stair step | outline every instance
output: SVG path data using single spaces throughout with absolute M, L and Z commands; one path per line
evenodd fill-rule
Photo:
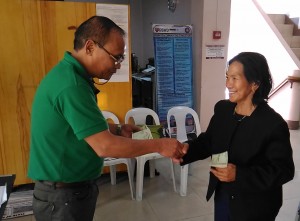
M 299 59 L 300 59 L 300 48 L 291 48 L 292 50 Z
M 287 36 L 283 36 L 284 39 L 291 48 L 291 44 L 293 36 L 289 36 L 285 35 Z
M 292 36 L 291 42 L 290 45 L 291 48 L 300 48 L 300 36 Z
M 283 36 L 283 37 L 287 43 L 291 48 L 300 48 L 300 36 L 290 36 L 287 35 Z
M 284 24 L 285 22 L 285 14 L 268 14 L 269 18 L 273 21 L 274 24 Z
M 292 36 L 293 34 L 293 29 L 294 25 L 292 24 L 275 24 L 277 28 L 283 37 L 284 36 Z

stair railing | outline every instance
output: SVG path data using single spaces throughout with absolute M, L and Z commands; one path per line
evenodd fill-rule
M 293 83 L 296 82 L 300 82 L 300 77 L 292 76 L 288 76 L 287 78 L 283 80 L 280 84 L 271 91 L 268 97 L 269 99 L 275 94 L 283 87 L 288 83 L 292 84 L 290 86 L 291 89 L 293 87 Z

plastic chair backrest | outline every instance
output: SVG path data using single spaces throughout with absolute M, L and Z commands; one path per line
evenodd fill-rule
M 128 123 L 130 118 L 134 118 L 133 119 L 136 125 L 141 125 L 146 124 L 147 116 L 152 116 L 152 117 L 154 121 L 155 125 L 160 125 L 159 117 L 158 116 L 156 112 L 151 109 L 147 108 L 133 108 L 126 113 L 125 118 L 125 123 Z
M 106 111 L 102 111 L 102 113 L 105 119 L 111 119 L 115 124 L 119 124 L 120 123 L 118 117 L 114 114 L 112 112 Z
M 169 136 L 171 137 L 171 117 L 173 116 L 176 122 L 176 139 L 181 142 L 187 141 L 188 140 L 187 136 L 186 125 L 186 118 L 188 114 L 192 115 L 194 122 L 196 131 L 195 132 L 197 136 L 201 133 L 201 131 L 198 114 L 191 108 L 184 106 L 176 106 L 168 110 L 167 117 Z

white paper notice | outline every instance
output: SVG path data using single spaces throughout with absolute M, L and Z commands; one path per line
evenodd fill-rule
M 224 59 L 225 55 L 225 46 L 223 45 L 206 45 L 206 59 Z
M 104 16 L 109 18 L 122 28 L 125 32 L 126 33 L 125 38 L 125 42 L 126 46 L 125 51 L 125 60 L 122 62 L 121 67 L 111 78 L 109 82 L 129 82 L 129 52 L 128 47 L 129 49 L 128 31 L 129 27 L 128 20 L 128 5 L 106 4 L 96 4 L 96 15 L 100 16 Z M 100 80 L 105 83 L 105 80 Z

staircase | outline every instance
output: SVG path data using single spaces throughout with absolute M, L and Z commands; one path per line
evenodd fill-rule
M 298 57 L 298 58 L 300 62 L 300 30 L 299 30 L 297 25 L 294 24 L 294 23 L 287 15 L 283 14 L 268 14 L 269 17 L 277 28 L 286 42 L 290 47 L 294 54 Z
M 291 19 L 285 14 L 267 14 L 288 46 L 284 47 L 290 47 L 290 50 L 286 50 L 291 54 L 294 53 L 294 61 L 298 59 L 300 62 L 300 31 L 298 27 L 299 18 Z M 299 103 L 300 105 L 299 98 L 299 92 L 300 86 L 299 88 L 300 78 L 300 70 L 295 70 L 292 76 L 288 76 L 285 81 L 280 84 L 277 88 L 277 92 L 281 88 L 287 83 L 290 82 L 291 84 L 290 88 L 292 88 L 291 97 L 291 103 L 289 112 L 289 116 L 286 121 L 288 122 L 289 129 L 296 130 L 299 128 L 299 112 L 300 108 Z M 273 94 L 277 93 L 274 89 Z M 297 88 L 293 88 L 293 85 L 296 87 Z M 294 85 L 294 82 L 298 83 Z

